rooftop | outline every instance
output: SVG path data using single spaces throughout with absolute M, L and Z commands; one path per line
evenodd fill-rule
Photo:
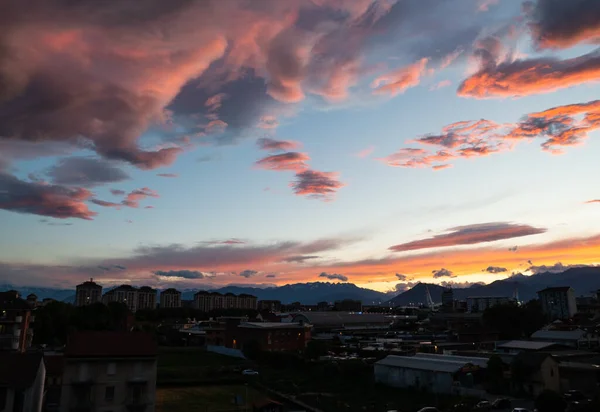
M 570 290 L 572 288 L 569 286 L 562 286 L 560 287 L 549 287 L 537 292 L 537 293 L 554 292 L 566 292 Z
M 70 336 L 67 343 L 65 353 L 67 357 L 75 358 L 80 357 L 86 358 L 91 357 L 153 357 L 157 355 L 157 344 L 151 335 L 143 332 L 121 332 L 99 331 L 86 331 L 84 332 L 78 332 Z
M 518 340 L 512 340 L 496 346 L 500 349 L 512 349 L 535 350 L 542 350 L 546 348 L 549 348 L 557 344 L 554 342 L 525 341 Z
M 459 371 L 468 364 L 483 367 L 487 367 L 487 360 L 480 358 L 456 357 L 462 360 L 454 360 L 447 356 L 443 355 L 430 355 L 430 357 L 422 357 L 423 353 L 413 356 L 402 356 L 390 355 L 375 364 L 409 369 L 424 370 L 436 372 L 454 373 Z
M 534 339 L 557 340 L 572 340 L 576 341 L 582 339 L 585 335 L 585 331 L 579 329 L 569 331 L 558 331 L 554 330 L 550 331 L 544 330 L 539 330 L 533 333 L 531 336 Z
M 5 386 L 13 388 L 27 388 L 32 385 L 37 375 L 38 370 L 42 361 L 42 355 L 39 353 L 20 353 L 0 352 L 0 365 L 3 365 L 0 369 L 0 386 Z
M 559 365 L 560 368 L 580 370 L 586 370 L 591 371 L 600 372 L 600 365 L 596 364 L 580 362 L 563 362 L 561 361 Z
M 390 324 L 391 320 L 386 318 L 385 314 L 375 314 L 346 312 L 301 312 L 293 315 L 295 321 L 297 317 L 302 316 L 308 320 L 308 323 L 315 325 L 332 325 L 355 324 L 375 323 L 384 324 Z
M 298 323 L 293 323 L 271 322 L 247 322 L 239 324 L 239 327 L 247 328 L 264 329 L 293 329 L 304 328 L 305 326 Z

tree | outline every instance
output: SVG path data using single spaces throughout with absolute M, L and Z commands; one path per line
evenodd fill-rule
M 500 386 L 503 380 L 504 374 L 504 364 L 501 358 L 497 355 L 492 355 L 489 359 L 487 363 L 487 370 L 486 375 L 489 383 L 494 386 Z
M 545 390 L 535 399 L 535 408 L 540 412 L 564 412 L 567 406 L 565 401 L 560 394 L 554 391 L 550 390 Z
M 544 326 L 545 320 L 539 301 L 532 301 L 522 306 L 518 306 L 514 304 L 498 305 L 489 308 L 484 311 L 482 320 L 487 327 L 498 332 L 501 340 L 518 339 L 528 337 L 534 332 Z
M 325 342 L 317 340 L 310 340 L 307 345 L 305 352 L 305 356 L 310 359 L 318 359 L 319 357 L 327 355 L 327 347 Z
M 255 340 L 251 340 L 249 341 L 244 343 L 244 345 L 242 349 L 242 351 L 245 357 L 251 360 L 255 360 L 259 359 L 262 350 L 259 342 Z

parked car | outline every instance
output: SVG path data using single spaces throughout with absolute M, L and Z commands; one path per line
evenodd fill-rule
M 498 398 L 500 399 L 496 399 L 493 403 L 493 408 L 496 409 L 510 409 L 512 405 L 510 399 L 504 398 Z
M 529 412 L 531 411 L 525 408 L 513 408 L 512 412 Z
M 441 412 L 435 407 L 425 407 L 421 409 L 417 412 Z
M 259 372 L 254 370 L 248 369 L 245 370 L 241 372 L 243 373 L 241 374 L 249 376 L 252 375 L 259 375 Z
M 479 411 L 488 410 L 492 409 L 492 404 L 488 401 L 480 401 L 475 407 L 475 409 Z
M 564 395 L 564 399 L 568 402 L 578 401 L 582 401 L 587 399 L 585 395 L 580 391 L 576 390 L 569 390 L 571 391 L 567 391 Z

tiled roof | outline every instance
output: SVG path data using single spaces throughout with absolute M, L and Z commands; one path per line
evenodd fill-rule
M 152 357 L 157 355 L 157 344 L 151 335 L 143 332 L 123 332 L 101 331 L 86 331 L 84 332 L 78 332 L 70 336 L 67 343 L 65 352 L 67 357 Z
M 42 360 L 42 355 L 39 353 L 20 353 L 0 352 L 0 386 L 5 386 L 22 389 L 30 387 L 34 382 Z

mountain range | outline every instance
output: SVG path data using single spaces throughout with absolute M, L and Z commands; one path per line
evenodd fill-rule
M 211 290 L 219 293 L 250 294 L 256 296 L 260 300 L 279 300 L 284 303 L 301 302 L 305 304 L 315 304 L 323 301 L 332 302 L 343 299 L 352 299 L 361 300 L 365 305 L 384 303 L 396 306 L 416 305 L 426 303 L 426 293 L 428 289 L 434 303 L 440 302 L 443 287 L 435 284 L 419 283 L 407 291 L 398 294 L 385 293 L 359 287 L 351 283 L 310 282 L 263 288 L 236 286 L 227 286 Z M 470 296 L 504 296 L 511 297 L 518 293 L 519 300 L 526 301 L 536 298 L 538 291 L 547 287 L 564 286 L 571 286 L 575 291 L 576 296 L 589 295 L 600 288 L 600 267 L 580 267 L 569 269 L 560 273 L 547 272 L 529 276 L 519 274 L 484 285 L 476 284 L 467 288 L 454 288 L 454 299 L 463 300 Z M 37 287 L 18 287 L 8 284 L 0 285 L 0 290 L 17 289 L 24 297 L 31 293 L 36 294 L 39 299 L 49 298 L 72 303 L 76 292 L 72 289 L 60 289 Z M 183 289 L 181 299 L 192 299 L 197 289 Z
M 600 289 L 600 267 L 581 267 L 572 268 L 560 273 L 545 272 L 529 276 L 519 274 L 484 285 L 476 284 L 467 288 L 453 288 L 454 299 L 463 300 L 471 296 L 491 296 L 498 297 L 502 296 L 513 297 L 517 292 L 520 301 L 528 301 L 537 297 L 537 292 L 547 287 L 570 286 L 574 289 L 576 296 L 589 295 Z M 394 306 L 405 306 L 413 304 L 426 303 L 426 294 L 428 289 L 433 301 L 437 303 L 441 302 L 441 295 L 444 287 L 433 284 L 419 283 L 410 289 L 392 298 L 388 303 Z
M 289 284 L 282 286 L 261 288 L 257 287 L 227 286 L 209 290 L 212 292 L 240 294 L 244 293 L 256 296 L 260 300 L 279 300 L 285 303 L 300 302 L 306 304 L 316 304 L 323 301 L 330 302 L 343 299 L 353 299 L 360 300 L 365 304 L 378 304 L 390 299 L 391 295 L 369 289 L 359 287 L 351 283 L 310 282 L 306 283 Z M 14 289 L 19 291 L 24 298 L 31 293 L 37 295 L 38 299 L 50 298 L 69 303 L 73 303 L 75 299 L 75 289 L 60 289 L 33 287 L 19 287 L 8 284 L 0 285 L 0 291 Z M 182 300 L 191 300 L 198 289 L 182 289 Z M 105 287 L 105 291 L 111 289 Z

